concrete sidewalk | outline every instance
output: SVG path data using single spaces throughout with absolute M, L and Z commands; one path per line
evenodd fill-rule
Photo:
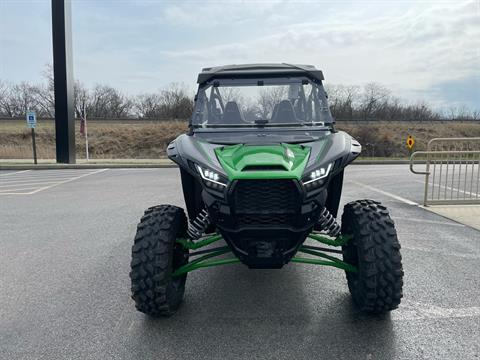
M 480 230 L 480 205 L 438 205 L 432 206 L 424 207 L 425 209 L 437 214 L 455 221 L 469 226 L 478 230 Z

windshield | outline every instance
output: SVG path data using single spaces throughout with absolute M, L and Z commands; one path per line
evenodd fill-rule
M 321 84 L 314 83 L 306 78 L 273 78 L 271 79 L 228 79 L 214 80 L 199 88 L 192 119 L 192 127 L 268 127 L 295 126 L 322 126 L 333 122 L 328 105 L 325 92 Z

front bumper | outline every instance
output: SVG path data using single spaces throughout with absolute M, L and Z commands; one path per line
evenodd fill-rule
M 313 195 L 307 196 L 303 187 L 296 179 L 285 180 L 238 180 L 231 182 L 225 192 L 223 197 L 205 188 L 202 193 L 202 197 L 213 223 L 231 248 L 235 255 L 244 263 L 252 268 L 280 268 L 290 260 L 313 228 L 325 203 L 327 192 L 325 187 L 316 191 Z

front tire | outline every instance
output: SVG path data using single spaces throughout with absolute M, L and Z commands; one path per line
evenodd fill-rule
M 400 246 L 394 224 L 386 208 L 378 202 L 371 200 L 361 200 L 348 203 L 345 207 L 342 219 L 342 234 L 350 234 L 354 237 L 342 248 L 344 261 L 357 267 L 357 273 L 347 272 L 346 275 L 349 289 L 356 305 L 363 311 L 374 314 L 381 314 L 397 308 L 401 301 L 403 282 L 403 273 L 400 250 Z
M 181 266 L 188 262 L 188 251 L 175 242 L 177 238 L 186 237 L 187 221 L 183 209 L 170 205 L 159 205 L 146 210 L 138 226 L 132 250 L 131 272 L 130 273 L 132 297 L 138 310 L 148 315 L 155 316 L 170 316 L 177 310 L 183 299 L 187 274 L 172 278 L 172 273 Z

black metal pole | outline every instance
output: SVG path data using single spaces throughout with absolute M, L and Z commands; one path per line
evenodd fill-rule
M 72 48 L 71 13 L 71 0 L 52 0 L 52 29 L 53 51 L 54 79 L 55 105 L 55 123 L 56 145 L 56 157 L 58 163 L 75 163 L 75 129 L 74 106 L 74 88 L 73 71 Z
M 35 130 L 33 127 L 31 130 L 32 140 L 33 154 L 34 160 L 34 164 L 37 164 L 37 156 L 36 145 Z

